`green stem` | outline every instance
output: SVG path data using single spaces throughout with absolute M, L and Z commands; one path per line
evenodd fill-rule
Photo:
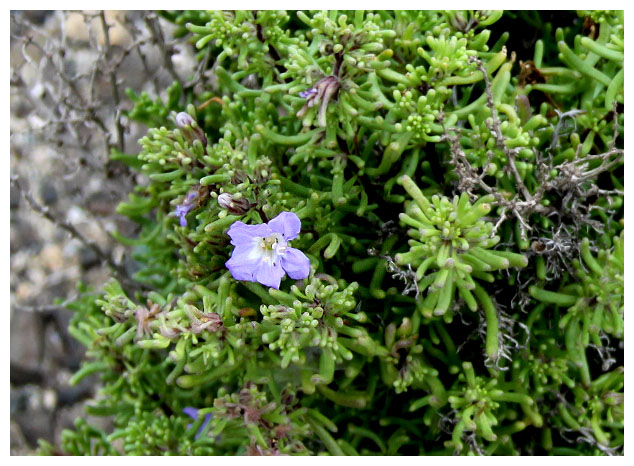
M 486 334 L 485 345 L 487 357 L 494 362 L 498 360 L 499 343 L 498 332 L 498 316 L 494 305 L 489 295 L 477 282 L 474 292 L 478 300 L 482 305 L 484 310 L 486 322 Z
M 564 59 L 569 65 L 590 78 L 601 83 L 607 87 L 610 85 L 611 79 L 607 76 L 582 60 L 572 51 L 564 41 L 558 41 L 558 47 L 563 56 Z
M 320 439 L 324 444 L 331 455 L 336 456 L 345 456 L 344 452 L 331 435 L 327 431 L 326 429 L 310 418 L 308 421 L 312 428 Z
M 555 292 L 548 291 L 537 287 L 538 286 L 530 286 L 528 291 L 531 296 L 536 299 L 543 302 L 547 303 L 554 304 L 564 307 L 569 307 L 573 305 L 577 302 L 578 297 Z

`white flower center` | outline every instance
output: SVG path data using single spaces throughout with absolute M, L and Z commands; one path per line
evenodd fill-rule
M 283 256 L 288 244 L 279 233 L 275 233 L 268 237 L 258 237 L 257 239 L 258 249 L 259 253 L 265 262 L 276 263 L 279 257 Z

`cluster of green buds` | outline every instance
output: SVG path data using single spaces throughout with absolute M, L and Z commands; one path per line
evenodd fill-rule
M 211 414 L 210 426 L 200 434 L 212 438 L 216 448 L 231 452 L 235 451 L 239 454 L 248 454 L 254 456 L 265 456 L 285 454 L 305 454 L 309 452 L 303 442 L 310 437 L 312 417 L 306 408 L 299 407 L 295 396 L 287 390 L 275 389 L 272 399 L 254 383 L 247 383 L 241 390 L 232 393 L 223 388 L 219 390 L 214 400 L 213 407 L 199 410 L 199 416 L 206 413 Z M 268 386 L 275 387 L 274 382 L 269 381 Z
M 203 186 L 217 185 L 226 183 L 233 179 L 243 179 L 248 176 L 257 181 L 267 180 L 271 174 L 270 168 L 271 162 L 266 156 L 258 156 L 258 137 L 256 136 L 248 140 L 233 137 L 227 138 L 219 138 L 215 143 L 210 144 L 206 135 L 196 122 L 196 111 L 192 104 L 187 111 L 172 115 L 176 126 L 173 130 L 165 127 L 151 129 L 140 141 L 142 149 L 138 157 L 143 163 L 140 168 L 156 183 L 171 183 L 173 190 L 175 182 L 182 180 L 186 186 L 199 183 Z M 191 180 L 196 178 L 196 183 Z
M 456 290 L 472 312 L 478 310 L 477 297 L 487 313 L 491 304 L 486 292 L 473 278 L 491 282 L 496 279 L 491 272 L 512 267 L 524 267 L 529 263 L 525 256 L 507 251 L 489 250 L 499 242 L 500 238 L 492 235 L 494 225 L 481 219 L 491 211 L 492 196 L 484 196 L 472 205 L 466 192 L 451 201 L 443 196 L 433 195 L 430 202 L 410 177 L 404 176 L 398 180 L 415 202 L 406 202 L 406 211 L 399 216 L 402 224 L 410 227 L 408 234 L 413 238 L 409 240 L 410 251 L 395 255 L 396 263 L 403 265 L 410 265 L 415 268 L 420 292 L 428 291 L 427 296 L 419 301 L 419 309 L 425 317 L 444 316 L 451 307 Z
M 578 281 L 565 286 L 558 291 L 549 291 L 536 285 L 529 287 L 529 294 L 542 303 L 566 308 L 567 312 L 559 321 L 559 326 L 565 333 L 566 337 L 565 341 L 569 356 L 580 369 L 584 384 L 589 385 L 591 377 L 586 356 L 586 349 L 591 343 L 597 348 L 603 348 L 602 337 L 609 335 L 619 339 L 623 338 L 624 332 L 624 238 L 622 232 L 620 237 L 614 237 L 614 250 L 600 250 L 595 259 L 590 250 L 590 239 L 584 238 L 581 243 L 580 250 L 583 261 L 574 260 L 573 265 Z
M 208 443 L 206 446 L 204 442 L 193 439 L 195 431 L 187 432 L 187 418 L 179 413 L 168 416 L 147 411 L 132 419 L 115 435 L 110 435 L 107 440 L 112 443 L 119 439 L 123 439 L 124 446 L 123 453 L 127 455 L 139 456 L 160 455 L 167 450 L 176 455 L 209 454 L 213 454 L 213 450 Z
M 171 130 L 164 127 L 151 129 L 140 141 L 142 148 L 138 158 L 146 164 L 142 167 L 145 172 L 153 174 L 159 172 L 171 172 L 174 179 L 186 168 L 207 162 L 204 158 L 206 154 L 207 138 L 194 119 L 188 113 L 182 112 L 175 117 L 176 129 Z M 173 172 L 179 169 L 183 170 L 177 174 Z
M 624 367 L 619 367 L 612 371 L 605 373 L 593 381 L 588 388 L 574 387 L 571 391 L 573 396 L 568 399 L 562 397 L 557 405 L 557 409 L 561 416 L 557 419 L 561 423 L 560 427 L 565 434 L 578 442 L 585 442 L 596 448 L 604 454 L 613 455 L 618 454 L 624 445 L 623 431 L 624 427 Z
M 456 31 L 464 33 L 467 35 L 478 27 L 483 27 L 491 25 L 500 19 L 503 15 L 503 11 L 497 10 L 453 10 L 444 12 L 445 15 L 450 24 Z
M 209 11 L 201 18 L 195 18 L 195 21 L 186 24 L 187 29 L 194 34 L 195 43 L 197 48 L 204 48 L 208 43 L 212 47 L 222 49 L 217 55 L 217 61 L 221 64 L 224 60 L 231 59 L 237 54 L 237 64 L 240 69 L 251 73 L 264 71 L 267 64 L 270 68 L 274 63 L 273 57 L 269 55 L 286 37 L 284 26 L 290 19 L 288 14 L 284 11 L 238 11 Z
M 409 90 L 401 92 L 395 90 L 393 94 L 394 99 L 400 111 L 399 113 L 404 119 L 403 123 L 398 123 L 394 126 L 397 132 L 413 133 L 413 140 L 424 142 L 438 142 L 443 130 L 441 126 L 438 122 L 438 117 L 451 94 L 451 92 L 447 87 L 439 86 L 435 88 L 429 89 L 425 95 L 419 95 L 419 92 L 415 90 Z
M 515 390 L 498 388 L 498 379 L 485 380 L 481 377 L 476 376 L 472 364 L 465 361 L 463 365 L 463 372 L 457 380 L 466 382 L 466 389 L 461 386 L 459 390 L 448 390 L 448 396 L 449 405 L 455 410 L 455 418 L 456 422 L 452 432 L 452 439 L 444 444 L 449 447 L 453 447 L 456 452 L 462 451 L 464 447 L 463 436 L 469 432 L 474 432 L 477 437 L 492 443 L 489 454 L 501 445 L 511 443 L 509 434 L 523 430 L 530 425 L 540 427 L 544 424 L 541 415 L 535 410 L 533 398 L 526 394 Z M 494 433 L 494 428 L 506 419 L 511 421 L 506 429 L 507 433 L 500 435 Z M 518 412 L 511 409 L 509 404 L 518 404 L 524 415 L 522 420 L 516 420 L 519 416 Z M 500 431 L 499 426 L 496 430 Z
M 385 27 L 379 14 L 357 10 L 351 19 L 345 14 L 339 14 L 335 11 L 327 12 L 318 12 L 310 16 L 299 10 L 297 17 L 310 28 L 305 35 L 316 44 L 322 57 L 326 58 L 324 65 L 320 64 L 326 75 L 343 76 L 354 81 L 356 77 L 379 68 L 386 68 L 386 63 L 381 62 L 381 52 L 385 49 L 384 40 L 395 36 L 395 32 Z
M 293 82 L 288 88 L 290 100 L 298 100 L 293 97 L 297 92 L 306 102 L 295 114 L 302 120 L 302 127 L 311 127 L 315 121 L 319 128 L 326 128 L 326 142 L 328 147 L 336 146 L 336 134 L 345 133 L 345 138 L 353 137 L 359 124 L 386 104 L 384 96 L 380 102 L 369 96 L 380 93 L 376 72 L 390 67 L 391 50 L 385 50 L 384 41 L 394 36 L 394 31 L 384 26 L 380 15 L 356 11 L 351 25 L 346 14 L 339 15 L 335 12 L 319 12 L 310 17 L 299 11 L 297 17 L 310 28 L 305 36 L 313 42 L 308 47 L 292 46 L 288 48 L 289 59 L 282 77 Z
M 427 82 L 431 84 L 432 82 L 437 81 L 444 85 L 444 79 L 450 76 L 456 76 L 458 71 L 461 74 L 473 74 L 473 65 L 469 62 L 468 57 L 476 55 L 477 51 L 468 49 L 468 42 L 466 38 L 459 39 L 454 36 L 447 38 L 443 35 L 439 37 L 435 37 L 431 35 L 426 35 L 426 43 L 429 48 L 429 52 L 422 47 L 418 49 L 418 53 L 425 59 L 429 66 L 427 70 Z
M 428 379 L 438 377 L 438 371 L 429 364 L 423 355 L 423 347 L 418 341 L 418 335 L 415 322 L 405 317 L 398 328 L 394 323 L 389 324 L 385 329 L 384 333 L 385 347 L 388 353 L 381 357 L 381 373 L 383 382 L 388 386 L 393 386 L 396 393 L 406 392 L 409 387 L 416 389 L 428 388 Z M 419 320 L 416 316 L 414 319 Z
M 74 430 L 64 430 L 61 437 L 61 449 L 68 454 L 78 456 L 89 454 L 92 456 L 97 456 L 116 455 L 116 450 L 108 440 L 106 434 L 97 428 L 91 425 L 85 420 L 81 418 L 77 418 L 74 423 Z M 40 455 L 51 456 L 60 454 L 51 443 L 40 439 Z
M 483 309 L 486 323 L 486 338 L 485 353 L 488 361 L 495 363 L 500 357 L 501 344 L 498 332 L 499 323 L 498 312 L 493 301 L 485 289 L 475 279 L 491 283 L 495 281 L 495 277 L 491 272 L 515 267 L 522 268 L 528 264 L 528 259 L 523 255 L 507 251 L 489 250 L 501 240 L 493 234 L 494 225 L 481 219 L 491 211 L 493 196 L 484 196 L 472 205 L 466 192 L 454 197 L 453 202 L 443 196 L 433 195 L 430 202 L 410 177 L 404 176 L 398 180 L 415 202 L 406 202 L 405 213 L 400 214 L 401 223 L 409 227 L 409 251 L 395 255 L 396 263 L 415 267 L 419 293 L 427 294 L 417 299 L 417 308 L 426 319 L 441 315 L 447 323 L 452 322 L 454 309 L 459 310 L 461 301 L 454 300 L 456 293 L 472 312 Z
M 508 165 L 509 161 L 505 151 L 510 150 L 514 151 L 515 164 L 522 181 L 526 181 L 529 176 L 535 169 L 535 148 L 540 147 L 552 135 L 546 129 L 548 122 L 547 118 L 541 114 L 531 116 L 522 114 L 523 109 L 522 105 L 523 99 L 518 98 L 516 105 L 512 105 L 502 102 L 496 106 L 502 119 L 500 126 L 501 133 L 504 139 L 504 147 L 500 147 L 498 142 L 490 127 L 489 111 L 479 115 L 469 114 L 467 118 L 468 126 L 461 134 L 460 141 L 471 167 L 484 169 L 488 175 L 495 176 L 500 182 L 502 188 L 510 192 L 514 191 L 513 183 L 508 183 L 508 178 L 503 169 Z
M 272 351 L 280 356 L 278 364 L 284 370 L 292 363 L 302 369 L 302 384 L 305 391 L 312 393 L 316 384 L 326 384 L 332 383 L 337 363 L 351 360 L 358 340 L 363 337 L 367 337 L 367 332 L 355 324 L 367 322 L 366 314 L 357 310 L 354 294 L 358 287 L 358 283 L 354 282 L 347 286 L 326 275 L 317 274 L 301 289 L 293 284 L 290 293 L 274 290 L 269 291 L 271 298 L 264 301 L 273 301 L 280 304 L 261 305 L 262 321 L 257 325 L 262 341 Z
M 543 396 L 550 393 L 558 393 L 562 385 L 572 389 L 576 384 L 569 373 L 570 361 L 565 350 L 561 349 L 554 338 L 546 338 L 537 345 L 536 352 L 527 354 L 525 364 L 515 360 L 512 365 L 512 376 L 514 381 L 522 386 L 526 387 L 531 386 L 539 396 Z M 537 330 L 534 335 L 536 339 L 540 336 Z

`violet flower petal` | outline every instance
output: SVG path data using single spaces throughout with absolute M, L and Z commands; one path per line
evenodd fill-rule
M 318 92 L 315 88 L 311 88 L 309 89 L 308 89 L 299 93 L 299 96 L 303 98 L 307 98 L 317 93 Z
M 234 278 L 238 280 L 255 281 L 254 273 L 262 260 L 262 256 L 260 250 L 259 242 L 255 236 L 250 244 L 246 241 L 242 243 L 235 248 L 231 258 L 224 264 L 229 270 Z
M 292 212 L 282 212 L 267 223 L 273 232 L 280 233 L 286 241 L 290 241 L 298 236 L 301 228 L 301 222 L 298 216 Z
M 278 289 L 280 285 L 281 280 L 285 273 L 280 260 L 275 263 L 270 263 L 272 262 L 262 260 L 256 270 L 254 274 L 256 280 L 263 285 Z
M 192 208 L 187 205 L 177 205 L 174 212 L 179 219 L 180 226 L 184 227 L 188 225 L 187 224 L 186 216 Z
M 231 238 L 231 245 L 237 246 L 240 244 L 246 243 L 250 244 L 255 237 L 269 237 L 273 232 L 267 224 L 249 225 L 239 221 L 237 221 L 232 224 L 227 233 Z
M 310 261 L 304 253 L 295 248 L 287 248 L 284 252 L 284 254 L 281 259 L 281 266 L 291 279 L 303 279 L 309 276 L 310 270 Z
M 185 407 L 182 411 L 184 412 L 183 413 L 187 415 L 193 419 L 196 420 L 198 416 L 198 409 L 197 409 L 193 407 Z

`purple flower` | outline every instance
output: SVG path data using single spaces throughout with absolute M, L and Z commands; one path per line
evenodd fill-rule
M 206 414 L 203 422 L 201 426 L 198 430 L 195 436 L 196 440 L 202 432 L 210 422 L 213 414 Z M 191 407 L 187 407 L 183 409 L 183 413 L 194 419 L 194 421 L 198 419 L 198 409 Z M 187 425 L 188 430 L 192 425 L 192 423 Z
M 179 219 L 180 226 L 184 227 L 188 225 L 187 224 L 186 215 L 196 206 L 198 198 L 198 191 L 193 191 L 188 194 L 183 204 L 177 205 L 174 211 L 174 215 L 178 217 Z
M 255 225 L 247 225 L 239 221 L 232 224 L 227 233 L 231 238 L 231 244 L 235 246 L 232 256 L 225 264 L 235 279 L 247 281 L 256 281 L 264 285 L 278 289 L 282 278 L 286 273 L 293 279 L 302 279 L 308 277 L 310 270 L 310 260 L 299 250 L 288 246 L 288 242 L 298 236 L 301 228 L 301 221 L 295 213 L 289 212 L 283 212 L 267 223 Z
M 329 102 L 336 97 L 341 86 L 339 79 L 335 76 L 326 76 L 315 84 L 313 87 L 305 91 L 300 92 L 300 97 L 307 99 L 306 104 L 298 111 L 296 115 L 298 118 L 302 118 L 310 108 L 320 103 L 320 108 L 318 114 L 318 125 L 321 127 L 326 127 L 326 113 Z

